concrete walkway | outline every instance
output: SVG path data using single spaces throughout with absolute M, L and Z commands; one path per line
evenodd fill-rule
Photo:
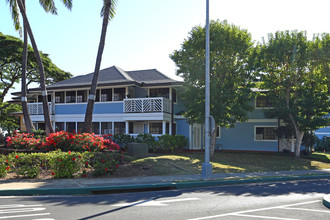
M 179 189 L 185 188 L 233 184 L 250 183 L 274 181 L 294 180 L 305 179 L 321 179 L 330 178 L 330 169 L 325 169 L 321 170 L 307 170 L 285 171 L 258 172 L 250 173 L 241 173 L 213 174 L 212 178 L 207 180 L 202 179 L 200 175 L 187 175 L 165 176 L 152 176 L 136 177 L 114 178 L 91 178 L 61 179 L 37 180 L 28 179 L 0 180 L 0 195 L 30 195 L 71 194 L 90 194 L 101 193 L 122 192 L 150 190 Z

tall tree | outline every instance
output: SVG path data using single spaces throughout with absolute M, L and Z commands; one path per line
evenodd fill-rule
M 115 8 L 117 0 L 103 0 L 103 6 L 101 10 L 101 17 L 103 17 L 103 20 L 101 34 L 98 51 L 96 61 L 91 87 L 86 110 L 84 122 L 84 129 L 83 127 L 84 132 L 91 133 L 93 112 L 96 94 L 96 90 L 99 74 L 102 57 L 102 56 L 104 49 L 105 42 L 108 23 L 114 16 L 115 14 Z
M 253 48 L 253 43 L 250 34 L 245 30 L 227 23 L 227 21 L 210 21 L 210 98 L 211 100 L 210 111 L 216 123 L 215 128 L 211 134 L 211 155 L 213 154 L 216 137 L 216 129 L 217 125 L 224 127 L 234 127 L 237 121 L 243 121 L 247 120 L 247 113 L 252 110 L 251 100 L 253 99 L 251 91 L 252 83 L 252 67 L 249 63 L 250 56 Z M 193 28 L 188 37 L 183 43 L 181 49 L 173 52 L 170 57 L 175 63 L 178 68 L 177 75 L 183 77 L 184 81 L 184 91 L 181 97 L 187 110 L 185 114 L 190 123 L 202 123 L 205 118 L 204 114 L 205 100 L 205 27 L 198 26 Z
M 31 27 L 27 18 L 25 5 L 22 0 L 17 0 L 17 5 L 18 3 L 19 10 L 23 18 L 24 28 L 27 32 L 30 38 L 31 43 L 38 63 L 40 74 L 40 84 L 42 95 L 43 104 L 43 108 L 45 124 L 46 134 L 52 133 L 55 131 L 54 130 L 51 123 L 49 109 L 48 105 L 47 92 L 45 84 L 45 75 L 43 66 L 41 58 L 34 38 Z M 49 11 L 56 15 L 56 9 L 55 4 L 53 0 L 41 0 L 43 1 L 39 1 L 42 7 L 48 12 L 50 12 Z M 65 6 L 71 9 L 72 5 L 72 1 L 70 0 L 62 0 Z M 26 97 L 22 95 L 22 100 L 25 105 L 26 103 Z M 26 92 L 26 90 L 25 85 L 22 85 L 23 90 Z M 23 110 L 27 111 L 27 109 L 23 108 Z M 12 0 L 8 0 L 6 1 L 10 1 Z M 23 56 L 23 60 L 25 59 Z M 23 76 L 25 75 L 24 73 Z
M 22 62 L 23 42 L 18 38 L 7 35 L 3 35 L 0 31 L 0 113 L 2 109 L 7 107 L 8 103 L 4 103 L 5 98 L 8 94 L 10 89 L 14 88 L 15 83 L 18 83 L 21 77 L 22 71 Z M 47 85 L 56 82 L 72 77 L 71 74 L 60 69 L 51 61 L 47 54 L 40 52 L 40 53 L 45 70 L 46 74 L 45 77 Z M 36 59 L 33 53 L 33 49 L 29 45 L 28 47 L 27 68 L 26 73 L 27 81 L 26 86 L 32 83 L 36 83 L 40 81 L 39 71 L 37 65 Z
M 330 95 L 329 91 L 330 79 L 329 75 L 330 57 L 330 35 L 326 34 L 319 36 L 315 36 L 313 40 L 309 41 L 305 32 L 289 31 L 284 31 L 269 35 L 267 43 L 259 44 L 259 60 L 261 65 L 260 74 L 261 81 L 260 88 L 270 91 L 266 94 L 275 107 L 267 111 L 268 115 L 280 118 L 290 125 L 294 130 L 296 140 L 295 147 L 295 156 L 300 158 L 300 149 L 303 137 L 306 132 L 311 130 L 315 130 L 327 124 L 327 120 L 325 116 L 329 113 Z

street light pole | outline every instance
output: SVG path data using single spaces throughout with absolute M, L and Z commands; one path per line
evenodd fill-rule
M 210 162 L 210 40 L 209 9 L 209 0 L 206 0 L 206 53 L 205 74 L 205 161 L 202 165 L 202 172 L 201 174 L 203 179 L 210 179 L 212 175 L 212 165 Z

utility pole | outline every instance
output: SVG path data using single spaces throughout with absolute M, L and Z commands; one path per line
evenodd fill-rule
M 210 162 L 210 38 L 209 11 L 209 0 L 206 0 L 206 53 L 205 74 L 205 147 L 205 160 L 203 164 L 202 165 L 202 171 L 201 175 L 203 179 L 210 179 L 212 175 L 212 165 Z

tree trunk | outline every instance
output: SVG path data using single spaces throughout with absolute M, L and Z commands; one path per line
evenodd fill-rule
M 104 49 L 106 35 L 109 17 L 110 11 L 111 2 L 112 1 L 108 0 L 104 3 L 105 5 L 102 28 L 98 51 L 96 61 L 91 87 L 90 92 L 88 99 L 87 107 L 85 115 L 85 119 L 83 128 L 84 132 L 90 133 L 91 131 L 92 125 L 93 111 L 95 100 L 96 94 L 96 90 L 99 74 L 102 57 L 102 56 Z
M 23 114 L 25 125 L 28 133 L 31 133 L 34 129 L 34 127 L 29 114 L 27 104 L 27 95 L 26 76 L 27 63 L 28 49 L 28 34 L 26 28 L 25 23 L 23 20 L 24 32 L 24 43 L 23 47 L 22 66 L 22 71 L 21 90 L 21 98 Z M 23 0 L 23 4 L 26 11 L 25 4 L 25 0 Z
M 302 141 L 304 135 L 304 131 L 302 131 L 298 130 L 297 132 L 296 130 L 296 136 L 295 151 L 295 157 L 298 158 L 300 157 L 300 149 Z
M 21 13 L 23 18 L 24 24 L 29 35 L 30 39 L 38 65 L 40 77 L 40 84 L 42 95 L 43 109 L 45 124 L 46 135 L 48 136 L 49 134 L 54 132 L 54 130 L 51 123 L 50 114 L 48 104 L 48 98 L 45 83 L 45 75 L 42 61 L 32 32 L 28 19 L 26 15 L 24 6 L 23 5 L 21 0 L 17 1 Z
M 217 130 L 217 126 L 218 126 L 216 122 L 215 124 L 215 128 L 211 131 L 211 135 L 210 150 L 210 157 L 211 159 L 214 155 L 215 151 L 216 140 Z
M 302 141 L 304 135 L 304 131 L 300 130 L 298 126 L 291 113 L 289 113 L 289 117 L 293 125 L 295 132 L 296 136 L 295 149 L 295 157 L 298 158 L 300 157 L 300 149 Z

